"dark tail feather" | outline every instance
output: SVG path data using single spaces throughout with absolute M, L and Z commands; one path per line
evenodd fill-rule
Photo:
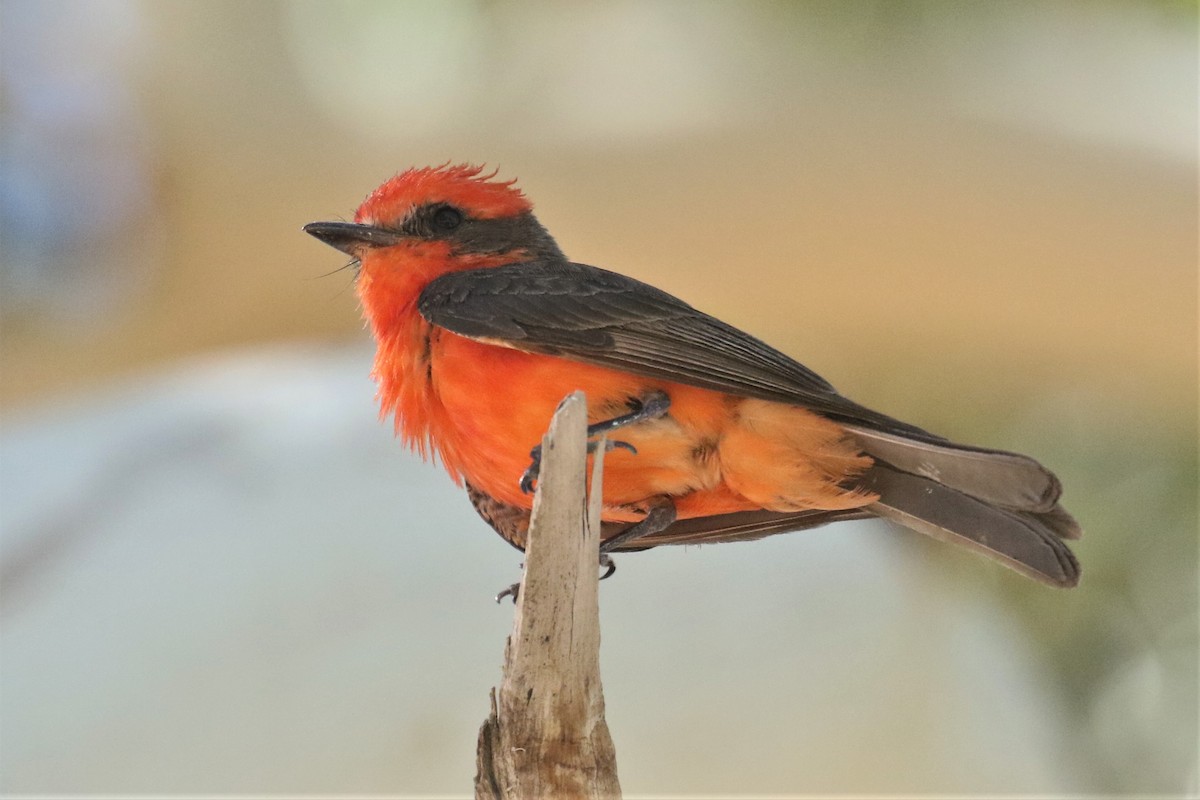
M 1061 485 L 1054 475 L 1034 459 L 1015 453 L 961 445 L 931 437 L 926 440 L 855 426 L 847 426 L 847 430 L 867 454 L 905 473 L 925 477 L 991 504 L 1014 510 L 1051 513 L 1061 493 Z
M 906 473 L 879 461 L 862 476 L 862 488 L 879 494 L 880 499 L 865 509 L 918 532 L 978 551 L 1035 580 L 1058 587 L 1071 587 L 1078 583 L 1080 572 L 1078 562 L 1062 540 L 1079 538 L 1079 526 L 1062 507 L 1054 504 L 1046 510 L 1012 510 L 964 493 L 927 477 Z
M 1079 540 L 1082 536 L 1082 529 L 1076 520 L 1064 509 L 1057 503 L 1050 511 L 1039 513 L 1020 512 L 1019 516 L 1032 516 L 1040 523 L 1044 525 L 1062 539 L 1069 540 Z

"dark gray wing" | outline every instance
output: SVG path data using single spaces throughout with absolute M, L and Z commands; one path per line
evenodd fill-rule
M 500 342 L 518 349 L 557 356 L 733 394 L 804 406 L 846 423 L 940 444 L 946 440 L 845 399 L 817 374 L 772 347 L 654 287 L 622 275 L 586 265 L 564 262 L 528 262 L 492 268 L 451 273 L 432 281 L 419 297 L 418 310 L 428 322 L 469 338 Z

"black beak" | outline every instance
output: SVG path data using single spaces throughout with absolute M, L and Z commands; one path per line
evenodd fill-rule
M 303 230 L 323 242 L 355 258 L 359 258 L 364 249 L 390 246 L 401 242 L 405 237 L 399 233 L 381 228 L 361 224 L 341 222 L 313 222 L 304 226 Z

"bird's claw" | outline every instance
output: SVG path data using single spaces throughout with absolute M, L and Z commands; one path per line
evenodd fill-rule
M 534 488 L 534 483 L 538 476 L 540 469 L 542 447 L 539 445 L 533 448 L 530 453 L 531 462 L 522 475 L 519 482 L 520 489 L 525 494 L 529 494 L 533 492 Z
M 534 485 L 539 475 L 543 448 L 539 445 L 533 448 L 530 453 L 531 462 L 520 478 L 519 485 L 522 492 L 528 495 L 534 491 Z M 617 448 L 626 449 L 634 455 L 638 454 L 636 448 L 628 442 L 616 440 L 606 440 L 606 452 Z M 587 450 L 589 454 L 594 453 L 598 445 L 598 441 L 588 441 Z
M 649 393 L 643 398 L 631 401 L 632 409 L 629 413 L 611 419 L 598 422 L 588 426 L 587 435 L 589 439 L 588 452 L 593 453 L 596 445 L 591 439 L 616 429 L 637 423 L 660 418 L 668 413 L 670 406 L 670 397 L 660 389 Z M 537 445 L 530 452 L 531 463 L 520 478 L 519 485 L 523 493 L 528 494 L 532 492 L 540 469 L 541 455 L 541 446 Z M 607 450 L 621 447 L 636 455 L 638 450 L 631 444 L 623 441 L 608 441 Z
M 495 603 L 500 604 L 505 597 L 511 597 L 514 604 L 515 605 L 518 599 L 520 590 L 520 582 L 512 584 L 501 591 L 495 596 Z
M 599 565 L 605 569 L 605 572 L 599 578 L 599 580 L 604 580 L 612 576 L 616 570 L 616 565 L 612 558 L 606 553 L 600 553 Z
M 495 598 L 496 603 L 500 604 L 504 598 L 511 597 L 515 606 L 520 594 L 521 583 L 517 582 L 512 584 L 499 592 Z M 604 580 L 612 576 L 616 570 L 616 565 L 612 558 L 606 553 L 601 553 L 599 559 L 599 566 L 605 569 L 604 573 L 600 575 L 599 580 Z

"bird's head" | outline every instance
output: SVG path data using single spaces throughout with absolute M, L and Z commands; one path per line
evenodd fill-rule
M 389 270 L 424 265 L 427 271 L 440 264 L 442 270 L 471 268 L 543 258 L 563 258 L 556 244 L 532 214 L 532 205 L 512 181 L 496 181 L 496 173 L 484 174 L 482 167 L 463 165 L 408 169 L 376 188 L 359 207 L 352 222 L 316 222 L 306 225 L 304 231 L 354 258 L 368 273 L 378 264 Z

